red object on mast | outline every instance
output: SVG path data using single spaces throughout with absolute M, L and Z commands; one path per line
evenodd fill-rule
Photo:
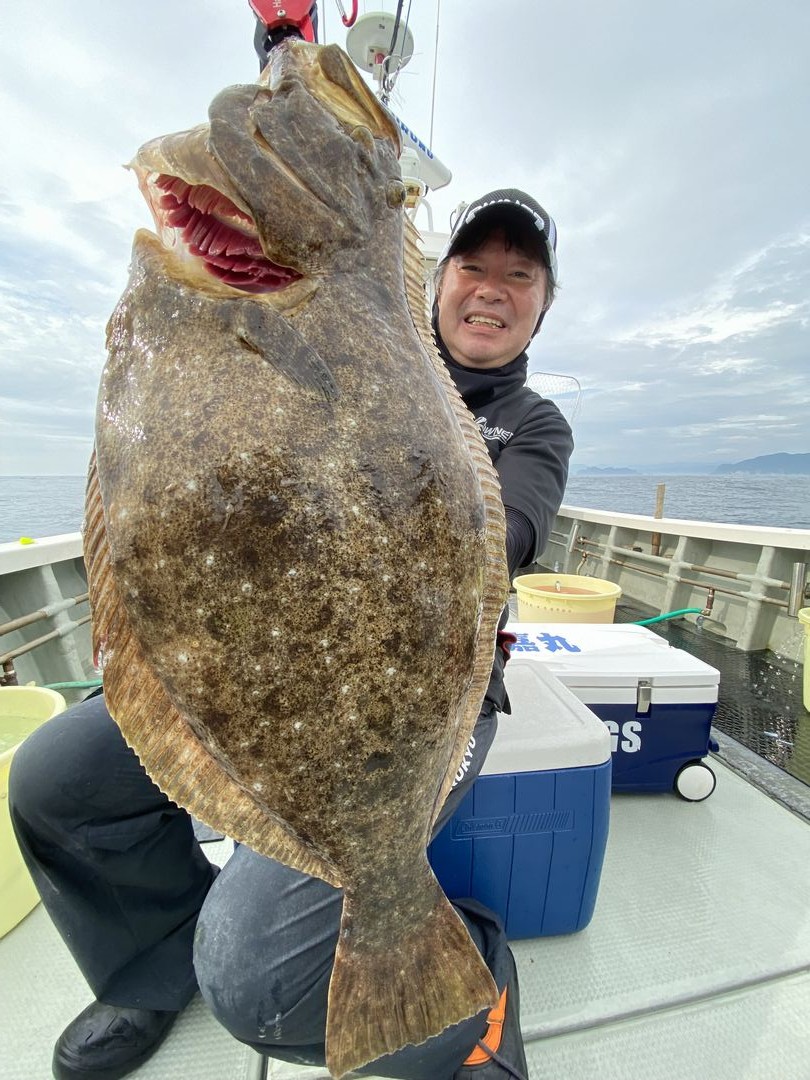
M 315 10 L 318 4 L 312 0 L 248 0 L 257 18 L 270 33 L 287 27 L 309 42 L 316 42 Z
M 254 46 L 260 61 L 260 71 L 265 66 L 272 48 L 286 37 L 297 37 L 313 43 L 317 43 L 317 3 L 313 0 L 248 0 L 257 20 L 254 38 Z

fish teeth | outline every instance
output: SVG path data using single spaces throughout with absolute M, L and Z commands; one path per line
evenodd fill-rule
M 175 209 L 169 211 L 165 216 L 165 223 L 172 227 L 183 229 L 191 219 L 194 212 L 187 204 L 178 204 Z

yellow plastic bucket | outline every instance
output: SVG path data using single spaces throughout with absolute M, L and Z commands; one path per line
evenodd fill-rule
M 804 608 L 798 611 L 798 619 L 804 625 L 805 639 L 803 673 L 803 703 L 806 710 L 810 713 L 810 608 Z
M 517 577 L 513 580 L 517 595 L 519 621 L 527 622 L 613 623 L 616 603 L 622 593 L 620 586 L 604 579 L 567 574 L 531 574 Z
M 0 687 L 0 938 L 16 925 L 39 903 L 39 896 L 21 856 L 11 825 L 8 803 L 8 778 L 12 758 L 18 746 L 41 724 L 66 708 L 66 701 L 62 695 L 45 687 Z

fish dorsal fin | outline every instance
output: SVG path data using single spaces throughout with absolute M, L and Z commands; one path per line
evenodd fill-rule
M 340 885 L 335 868 L 241 786 L 200 742 L 155 675 L 131 629 L 113 575 L 94 453 L 89 466 L 84 533 L 84 553 L 87 566 L 91 608 L 93 615 L 93 655 L 104 655 L 104 700 L 128 744 L 134 749 L 151 778 L 168 797 L 199 819 L 263 855 L 275 858 L 309 875 L 315 875 L 336 886 Z
M 419 233 L 406 214 L 404 236 L 404 265 L 405 289 L 409 308 L 416 330 L 443 387 L 463 434 L 483 495 L 486 513 L 487 547 L 487 564 L 482 613 L 479 624 L 473 675 L 466 698 L 466 721 L 460 728 L 449 767 L 436 806 L 437 814 L 451 788 L 491 676 L 498 620 L 508 599 L 509 581 L 505 557 L 506 529 L 505 516 L 498 479 L 479 429 L 457 390 L 437 350 L 427 305 L 424 277 L 424 262 L 419 246 Z

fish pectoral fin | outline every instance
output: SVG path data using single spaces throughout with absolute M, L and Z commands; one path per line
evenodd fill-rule
M 321 356 L 301 335 L 285 317 L 270 307 L 253 301 L 245 301 L 238 305 L 234 318 L 234 328 L 241 345 L 257 354 L 296 384 L 320 395 L 328 402 L 338 398 L 339 390 L 331 371 Z

